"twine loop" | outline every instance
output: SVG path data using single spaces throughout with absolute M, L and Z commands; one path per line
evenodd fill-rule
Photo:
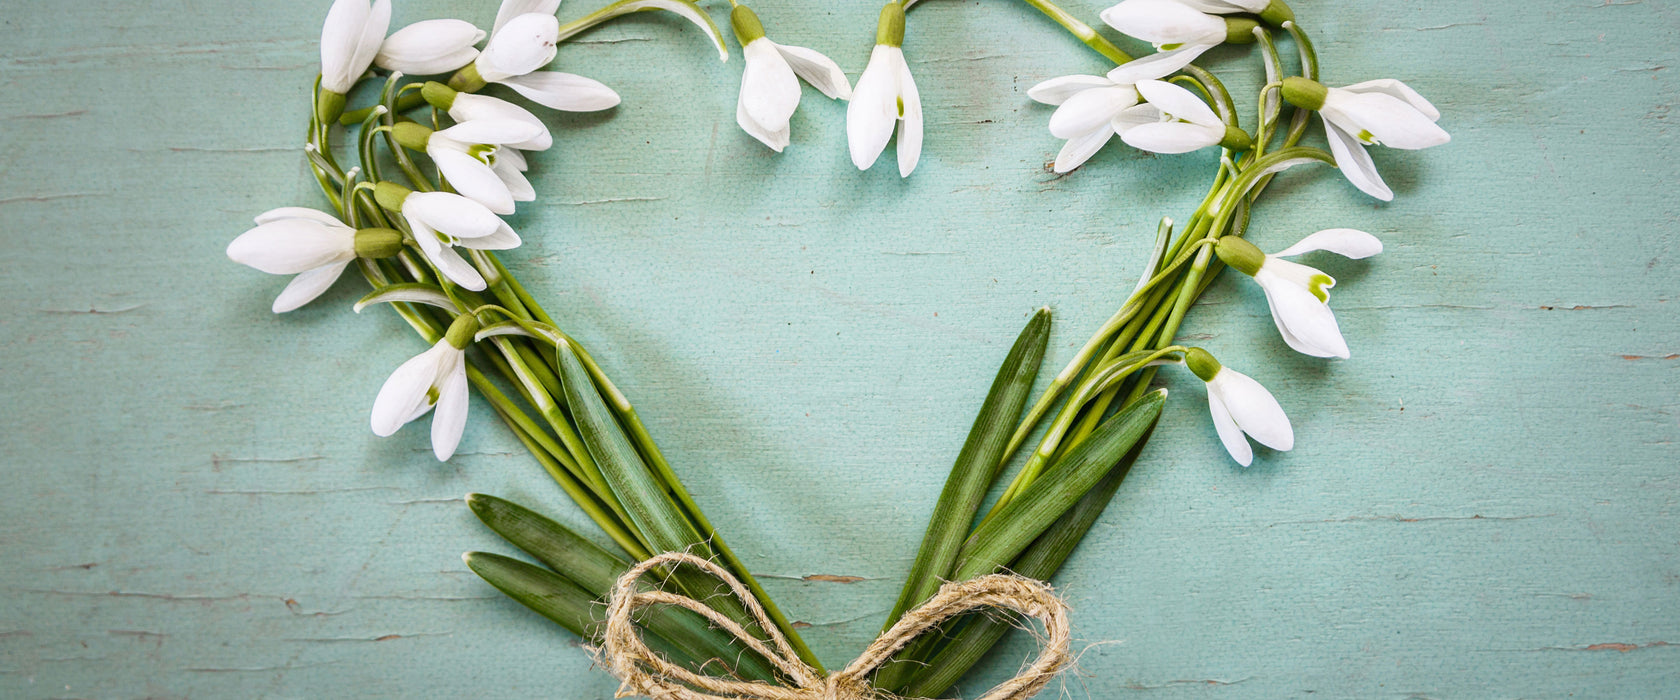
M 1045 686 L 1071 661 L 1068 607 L 1046 584 L 1019 576 L 994 574 L 943 586 L 936 594 L 885 631 L 848 667 L 825 677 L 801 660 L 752 594 L 726 569 L 708 560 L 682 552 L 667 552 L 641 562 L 618 579 L 610 596 L 602 650 L 602 664 L 622 682 L 617 697 L 645 696 L 659 700 L 879 700 L 888 696 L 872 687 L 867 677 L 919 635 L 967 612 L 984 608 L 1009 609 L 1042 621 L 1046 631 L 1040 655 L 1028 668 L 990 691 L 979 700 L 1027 700 Z M 770 662 L 791 685 L 735 680 L 694 673 L 650 650 L 638 633 L 632 616 L 638 609 L 655 605 L 672 605 L 693 611 L 736 638 L 740 643 Z M 658 567 L 685 565 L 700 569 L 727 585 L 766 634 L 773 649 L 735 621 L 693 598 L 660 590 L 638 591 L 638 580 Z

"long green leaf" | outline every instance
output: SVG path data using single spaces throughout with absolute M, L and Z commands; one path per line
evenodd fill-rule
M 1089 438 L 1060 459 L 990 520 L 978 527 L 965 544 L 954 568 L 953 580 L 966 580 L 988 573 L 1010 562 L 1101 481 L 1150 430 L 1163 409 L 1166 391 L 1156 390 L 1102 423 Z
M 1143 450 L 1153 431 L 1152 427 L 1115 469 L 1111 470 L 1101 481 L 1030 546 L 1009 568 L 1017 574 L 1039 580 L 1049 580 L 1062 566 L 1105 509 Z M 1015 626 L 1012 620 L 986 616 L 974 616 L 914 677 L 900 692 L 904 697 L 939 697 L 953 685 Z
M 1050 309 L 1041 308 L 1023 329 L 1000 367 L 941 493 L 913 566 L 897 601 L 882 629 L 889 629 L 907 611 L 931 597 L 949 576 L 954 562 L 973 522 L 975 514 L 992 482 L 995 468 L 1024 408 L 1037 375 L 1047 346 L 1051 322 Z

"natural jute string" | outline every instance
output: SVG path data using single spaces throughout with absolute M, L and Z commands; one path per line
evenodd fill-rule
M 802 661 L 745 586 L 725 569 L 703 558 L 673 551 L 643 561 L 624 574 L 615 585 L 609 602 L 601 663 L 622 681 L 617 697 L 641 695 L 661 700 L 874 700 L 885 696 L 873 688 L 866 677 L 920 634 L 966 612 L 983 608 L 1006 608 L 1041 620 L 1046 630 L 1042 653 L 1029 668 L 985 694 L 980 700 L 1025 700 L 1039 691 L 1070 662 L 1068 608 L 1046 584 L 1021 577 L 996 574 L 944 585 L 932 598 L 910 612 L 877 639 L 848 667 L 825 678 Z M 697 674 L 672 663 L 648 648 L 636 631 L 632 616 L 638 609 L 654 605 L 673 605 L 691 610 L 737 638 L 741 643 L 772 663 L 793 685 L 789 687 L 754 681 L 739 681 Z M 774 643 L 774 651 L 731 619 L 693 598 L 657 590 L 637 591 L 639 579 L 658 567 L 689 565 L 707 572 L 729 586 Z

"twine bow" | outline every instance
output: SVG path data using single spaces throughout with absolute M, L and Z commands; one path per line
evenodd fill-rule
M 1046 584 L 1017 576 L 994 574 L 943 586 L 932 598 L 907 614 L 872 643 L 863 654 L 844 669 L 825 677 L 801 661 L 752 594 L 729 571 L 703 558 L 680 552 L 669 552 L 644 560 L 621 576 L 611 592 L 604 635 L 602 664 L 623 682 L 617 697 L 643 695 L 660 700 L 873 700 L 881 697 L 866 677 L 922 633 L 954 617 L 979 608 L 1007 608 L 1041 620 L 1047 633 L 1041 655 L 1024 671 L 993 689 L 979 700 L 1025 700 L 1039 691 L 1070 662 L 1068 608 Z M 673 605 L 691 610 L 737 638 L 741 643 L 773 664 L 793 686 L 779 686 L 757 681 L 739 681 L 698 674 L 673 663 L 649 649 L 635 629 L 632 616 L 636 610 L 654 605 Z M 654 568 L 681 564 L 701 569 L 728 585 L 769 637 L 774 651 L 736 622 L 693 598 L 659 590 L 637 591 L 638 580 Z

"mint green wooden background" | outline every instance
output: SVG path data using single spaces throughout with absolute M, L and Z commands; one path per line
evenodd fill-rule
M 1195 311 L 1185 333 L 1276 392 L 1297 425 L 1298 449 L 1238 470 L 1218 448 L 1197 383 L 1169 374 L 1175 398 L 1146 457 L 1057 583 L 1076 609 L 1081 666 L 1046 698 L 1523 698 L 1680 696 L 1680 418 L 1680 326 L 1675 141 L 1680 5 L 1672 1 L 1299 1 L 1333 83 L 1400 76 L 1437 102 L 1454 143 L 1428 152 L 1377 155 L 1399 201 L 1378 206 L 1327 171 L 1284 176 L 1256 214 L 1254 240 L 1274 250 L 1319 227 L 1358 226 L 1379 234 L 1389 251 L 1364 264 L 1316 257 L 1343 281 L 1334 298 L 1354 359 L 1328 364 L 1292 355 L 1275 335 L 1257 288 L 1225 278 Z M 457 500 L 468 490 L 501 494 L 585 524 L 481 403 L 454 462 L 433 462 L 423 425 L 381 441 L 365 425 L 379 383 L 421 345 L 387 312 L 349 313 L 361 284 L 348 280 L 307 310 L 276 318 L 266 310 L 282 282 L 226 261 L 223 247 L 262 209 L 319 202 L 299 154 L 323 1 L 250 3 L 0 1 L 0 430 L 5 486 L 0 492 L 0 694 L 13 697 L 541 696 L 608 699 L 616 685 L 562 632 L 483 586 L 456 558 L 465 549 L 502 550 Z M 1187 215 L 1214 157 L 1154 158 L 1113 145 L 1083 170 L 1057 180 L 1043 167 L 1058 147 L 1025 89 L 1048 76 L 1101 70 L 1100 60 L 1019 5 L 932 0 L 911 14 L 909 56 L 926 104 L 928 144 L 915 177 L 853 170 L 844 151 L 843 108 L 808 89 L 788 154 L 775 158 L 733 125 L 740 56 L 719 65 L 695 31 L 667 17 L 637 16 L 564 47 L 556 66 L 607 81 L 626 101 L 606 115 L 551 115 L 558 145 L 534 160 L 540 200 L 516 218 L 529 243 L 507 259 L 631 394 L 700 502 L 830 665 L 849 661 L 877 631 L 994 367 L 1031 308 L 1056 309 L 1052 359 L 1058 366 L 1130 289 L 1159 215 Z M 866 60 L 875 4 L 759 2 L 770 37 L 827 51 L 855 78 Z M 488 26 L 493 2 L 400 1 L 395 24 L 454 14 Z M 998 680 L 1031 651 L 1020 637 L 980 680 Z M 1252 88 L 1254 68 L 1222 50 L 1223 73 Z M 864 578 L 851 584 L 801 581 L 813 573 Z M 1093 22 L 1098 3 L 1070 4 Z

